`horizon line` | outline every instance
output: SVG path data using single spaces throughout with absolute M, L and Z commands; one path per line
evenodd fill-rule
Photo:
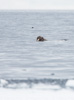
M 45 11 L 43 10 L 47 11 L 46 10 L 52 11 L 50 10 L 55 10 L 59 11 L 60 10 L 64 11 L 65 10 L 65 11 L 74 10 L 74 9 L 4 9 L 0 9 L 0 11 L 6 11 L 4 10 L 8 11 L 12 11 L 10 10 L 15 11 L 20 11 L 18 10 L 23 11 L 29 11 L 27 10 L 36 11 L 40 11 L 38 10 Z

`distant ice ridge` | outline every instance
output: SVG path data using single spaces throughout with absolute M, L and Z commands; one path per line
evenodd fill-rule
M 4 88 L 8 88 L 17 89 L 21 88 L 30 89 L 28 88 L 37 89 L 42 89 L 51 90 L 49 89 L 54 90 L 65 89 L 69 89 L 69 88 L 74 90 L 74 81 L 72 78 L 71 80 L 65 79 L 30 79 L 18 80 L 14 79 L 16 80 L 11 79 L 9 80 L 0 79 L 0 87 Z

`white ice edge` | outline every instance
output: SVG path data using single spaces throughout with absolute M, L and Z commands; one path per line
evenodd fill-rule
M 57 91 L 47 90 L 43 90 L 29 89 L 6 89 L 0 88 L 0 100 L 74 100 L 74 92 L 70 90 L 65 90 L 65 89 Z

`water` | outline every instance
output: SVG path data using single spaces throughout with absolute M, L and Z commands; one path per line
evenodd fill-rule
M 47 90 L 53 90 L 70 89 L 74 91 L 74 11 L 0 11 L 0 87 L 8 89 L 17 89 L 21 88 L 30 89 L 32 90 L 34 87 L 34 89 Z M 37 36 L 41 36 L 45 37 L 48 41 L 42 42 L 37 42 L 36 40 Z M 68 41 L 64 41 L 61 39 L 68 39 Z M 73 95 L 73 100 L 74 100 L 74 96 Z M 57 100 L 59 100 L 58 98 L 57 96 Z M 56 99 L 52 99 L 50 100 L 54 100 Z M 66 98 L 69 100 L 71 99 Z M 5 99 L 1 99 L 4 100 L 6 100 Z M 29 100 L 31 100 L 30 99 L 26 99 Z M 8 100 L 8 98 L 6 99 L 7 100 Z

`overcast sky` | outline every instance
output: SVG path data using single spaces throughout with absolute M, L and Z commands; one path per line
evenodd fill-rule
M 11 10 L 20 9 L 74 9 L 74 0 L 0 0 L 0 9 L 13 9 Z

